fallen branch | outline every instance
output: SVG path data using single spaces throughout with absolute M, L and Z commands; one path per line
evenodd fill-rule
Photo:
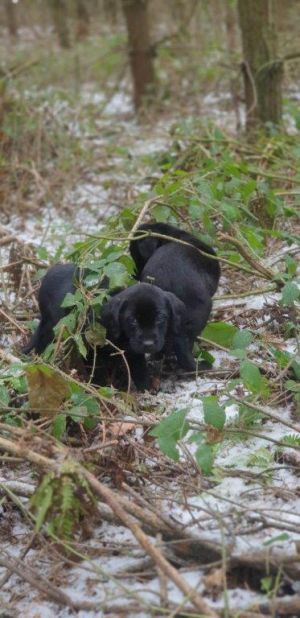
M 265 278 L 272 281 L 276 278 L 276 273 L 269 268 L 263 265 L 257 261 L 253 254 L 248 251 L 242 243 L 242 242 L 228 234 L 220 233 L 218 236 L 219 239 L 234 245 L 245 260 L 259 273 Z
M 158 548 L 154 546 L 136 521 L 126 511 L 121 503 L 120 499 L 115 495 L 113 491 L 104 485 L 92 474 L 82 466 L 77 465 L 78 473 L 83 476 L 94 490 L 110 507 L 124 525 L 130 529 L 137 540 L 146 552 L 153 559 L 155 563 L 174 583 L 183 593 L 186 597 L 192 601 L 197 610 L 212 618 L 217 618 L 217 614 L 213 611 L 196 591 L 192 588 L 189 585 L 175 568 L 171 565 Z M 16 444 L 4 438 L 0 437 L 0 448 L 19 455 L 44 468 L 52 470 L 59 473 L 60 467 L 59 461 L 50 459 L 38 453 L 27 447 L 25 443 L 20 442 Z M 63 448 L 58 449 L 54 447 L 55 451 L 66 459 L 68 455 L 67 449 Z
M 51 599 L 60 605 L 69 607 L 74 610 L 89 609 L 97 609 L 97 603 L 85 602 L 78 602 L 74 601 L 65 593 L 55 586 L 47 579 L 40 575 L 40 573 L 30 567 L 27 562 L 25 566 L 23 562 L 11 556 L 4 550 L 0 550 L 0 565 L 12 573 L 16 573 L 21 578 L 30 584 Z

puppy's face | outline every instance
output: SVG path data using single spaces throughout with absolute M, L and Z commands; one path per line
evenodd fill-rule
M 179 331 L 184 318 L 185 308 L 183 304 L 176 296 L 153 285 L 145 284 L 137 284 L 118 294 L 111 299 L 104 308 L 102 316 L 102 321 L 107 330 L 107 337 L 114 342 L 126 339 L 126 348 L 136 354 L 154 354 L 161 351 L 165 345 L 167 333 Z

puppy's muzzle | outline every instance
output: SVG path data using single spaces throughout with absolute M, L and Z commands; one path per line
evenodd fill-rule
M 156 351 L 157 345 L 154 339 L 148 339 L 143 341 L 144 353 L 146 354 L 150 354 Z

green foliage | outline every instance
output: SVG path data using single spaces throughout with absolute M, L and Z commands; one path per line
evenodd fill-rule
M 290 281 L 286 283 L 282 289 L 282 296 L 281 301 L 283 305 L 292 306 L 294 305 L 295 301 L 299 300 L 300 296 L 300 288 L 297 284 L 292 282 L 293 281 Z
M 231 348 L 234 338 L 238 331 L 236 327 L 230 324 L 222 322 L 211 322 L 207 324 L 202 333 L 203 338 L 207 339 L 224 347 Z
M 214 459 L 214 452 L 213 447 L 209 444 L 206 443 L 199 446 L 195 454 L 195 458 L 198 465 L 202 471 L 205 475 L 209 475 L 212 470 Z
M 266 546 L 270 546 L 276 543 L 288 540 L 290 539 L 290 535 L 288 533 L 284 532 L 282 533 L 277 535 L 263 542 L 263 545 Z
M 300 446 L 300 438 L 298 435 L 294 434 L 290 434 L 290 435 L 283 436 L 280 441 L 289 446 Z
M 263 378 L 258 367 L 251 362 L 246 360 L 241 363 L 240 369 L 240 373 L 244 386 L 248 389 L 253 393 L 257 394 L 261 393 L 264 385 Z
M 204 417 L 205 423 L 214 427 L 219 430 L 223 429 L 226 419 L 225 410 L 219 405 L 217 401 L 217 397 L 213 396 L 203 397 L 202 403 L 203 401 Z
M 35 526 L 37 533 L 48 521 L 48 532 L 64 540 L 72 540 L 79 534 L 81 521 L 91 508 L 93 500 L 87 484 L 71 462 L 66 461 L 62 466 L 59 475 L 52 472 L 44 475 L 40 484 L 30 500 L 30 507 L 35 517 Z
M 262 447 L 258 449 L 249 457 L 248 461 L 248 465 L 251 467 L 256 466 L 262 468 L 267 468 L 271 466 L 274 462 L 274 456 L 271 451 L 264 447 Z
M 179 451 L 177 447 L 177 442 L 183 438 L 187 433 L 189 429 L 189 425 L 185 418 L 188 410 L 181 410 L 173 413 L 168 417 L 164 419 L 154 428 L 150 431 L 150 435 L 157 437 L 160 448 L 164 454 L 176 461 L 179 459 Z

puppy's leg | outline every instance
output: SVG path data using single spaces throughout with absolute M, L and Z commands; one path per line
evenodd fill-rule
M 50 321 L 42 317 L 41 319 L 36 331 L 35 331 L 27 345 L 23 347 L 22 351 L 25 355 L 34 350 L 37 354 L 41 354 L 49 344 L 53 341 L 54 337 L 54 332 L 53 328 L 55 325 Z
M 181 335 L 177 335 L 174 340 L 174 349 L 177 359 L 179 366 L 183 369 L 190 372 L 194 372 L 196 369 L 196 363 L 192 353 L 193 342 L 185 335 L 183 334 Z
M 143 391 L 150 388 L 150 380 L 146 360 L 143 354 L 135 354 L 131 352 L 127 352 L 126 357 L 130 370 L 132 379 L 136 387 L 139 391 Z

